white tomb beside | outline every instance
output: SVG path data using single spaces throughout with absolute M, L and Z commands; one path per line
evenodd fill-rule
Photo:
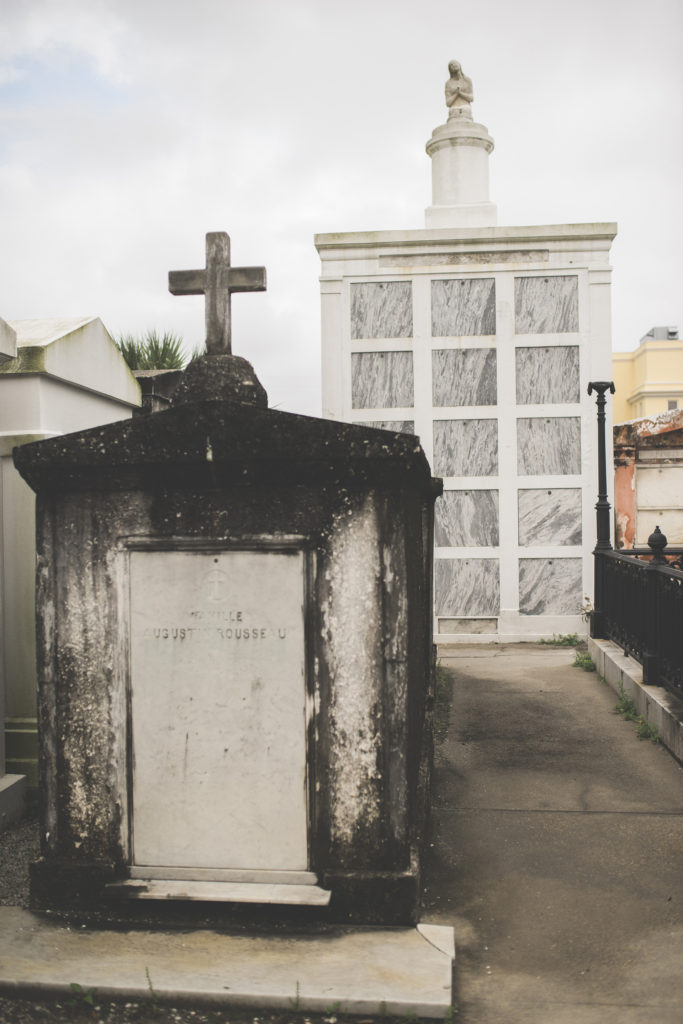
M 30 786 L 37 785 L 35 626 L 35 496 L 13 466 L 12 448 L 76 430 L 129 418 L 140 403 L 140 388 L 102 322 L 96 317 L 0 321 L 0 577 L 0 712 L 3 700 L 6 725 L 0 728 L 0 828 L 3 812 L 9 818 L 23 810 L 23 798 L 17 801 L 16 794 L 25 790 L 27 774 Z M 5 730 L 9 746 L 5 752 Z

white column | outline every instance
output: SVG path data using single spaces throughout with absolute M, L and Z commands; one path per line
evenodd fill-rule
M 425 148 L 432 161 L 432 205 L 425 210 L 425 224 L 427 228 L 450 227 L 483 227 L 495 226 L 497 222 L 497 208 L 489 199 L 489 176 L 488 159 L 495 145 L 485 126 L 463 118 L 451 118 L 447 123 L 436 128 Z

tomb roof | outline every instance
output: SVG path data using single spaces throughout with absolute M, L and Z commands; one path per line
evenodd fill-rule
M 14 452 L 16 468 L 35 490 L 66 489 L 119 490 L 135 487 L 153 491 L 160 486 L 246 486 L 275 482 L 288 485 L 329 483 L 334 488 L 372 485 L 431 493 L 433 485 L 430 466 L 416 436 L 220 400 L 182 404 L 168 410 L 22 446 Z
M 0 364 L 0 374 L 8 377 L 40 375 L 78 387 L 132 406 L 140 406 L 140 390 L 138 384 L 106 328 L 98 317 L 83 316 L 77 317 L 39 318 L 6 321 L 16 335 L 16 357 Z
M 94 323 L 98 318 L 91 316 L 84 316 L 80 317 L 34 318 L 7 321 L 17 334 L 17 346 L 24 346 L 29 345 L 44 346 L 49 345 L 83 327 L 90 323 Z

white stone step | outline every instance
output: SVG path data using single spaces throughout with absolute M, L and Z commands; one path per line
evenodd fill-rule
M 108 895 L 130 899 L 169 900 L 185 900 L 324 906 L 329 904 L 331 892 L 316 885 L 207 881 L 167 880 L 161 879 L 131 879 L 112 884 L 107 886 Z

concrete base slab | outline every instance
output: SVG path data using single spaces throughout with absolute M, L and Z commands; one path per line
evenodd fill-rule
M 323 1011 L 330 1009 L 351 1013 L 381 1013 L 443 1018 L 452 1003 L 452 927 L 428 926 L 426 935 L 417 929 L 361 928 L 324 933 L 271 936 L 250 934 L 226 935 L 206 930 L 182 932 L 121 931 L 78 929 L 17 907 L 0 907 L 0 990 L 14 994 L 40 991 L 71 994 L 70 983 L 96 989 L 101 998 L 150 999 L 150 984 L 157 999 L 169 1001 Z
M 21 817 L 25 811 L 27 782 L 26 775 L 6 774 L 0 777 L 0 831 L 7 826 Z

